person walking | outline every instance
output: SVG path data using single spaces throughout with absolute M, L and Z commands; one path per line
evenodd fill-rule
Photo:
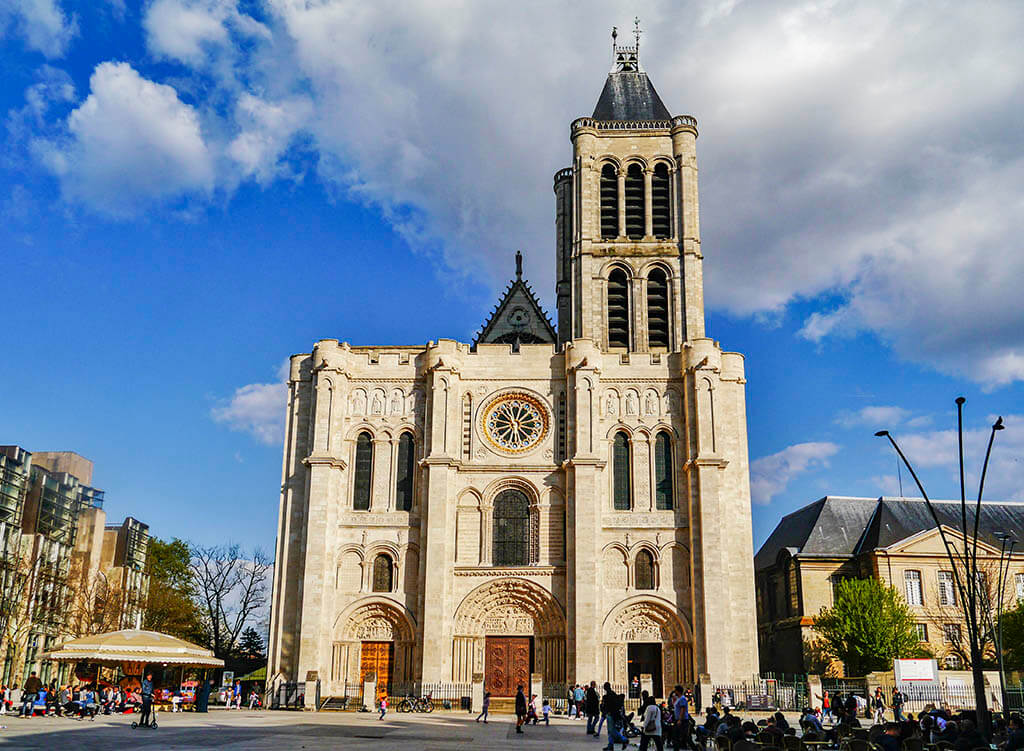
M 872 705 L 874 724 L 881 724 L 884 720 L 885 698 L 880 687 L 876 687 L 875 693 L 872 699 Z
M 383 692 L 379 704 L 379 709 L 380 713 L 379 720 L 383 720 L 386 714 L 388 705 L 388 698 L 386 692 Z
M 21 699 L 22 703 L 21 717 L 32 718 L 34 710 L 34 705 L 38 697 L 38 693 L 42 687 L 42 683 L 35 672 L 33 670 L 24 685 Z
M 681 685 L 676 685 L 674 690 L 677 695 L 673 708 L 673 717 L 676 731 L 675 740 L 676 748 L 692 748 L 691 734 L 690 729 L 690 720 L 688 708 L 689 703 L 686 694 Z
M 573 696 L 576 709 L 577 718 L 582 719 L 584 715 L 584 705 L 585 693 L 582 687 L 577 683 L 574 688 Z
M 142 701 L 141 713 L 139 725 L 145 727 L 149 727 L 151 720 L 151 711 L 154 693 L 154 689 L 151 673 L 147 673 L 141 683 L 141 690 L 140 690 Z
M 620 695 L 613 691 L 609 682 L 604 682 L 603 687 L 605 693 L 602 702 L 601 710 L 607 721 L 607 732 L 608 742 L 603 751 L 614 751 L 614 743 L 622 743 L 624 749 L 628 747 L 629 742 L 620 731 L 621 716 L 624 705 L 624 698 Z
M 822 704 L 823 718 L 828 719 L 831 721 L 832 717 L 831 698 L 829 692 L 825 689 L 822 696 Z
M 663 751 L 663 730 L 661 712 L 653 697 L 648 696 L 643 706 L 643 714 L 641 720 L 641 734 L 640 751 L 647 751 L 649 744 L 653 742 L 658 751 Z
M 892 710 L 893 708 L 895 722 L 902 723 L 904 720 L 902 709 L 904 702 L 904 697 L 899 688 L 896 688 L 893 693 L 892 698 Z
M 600 716 L 600 698 L 596 689 L 596 681 L 591 681 L 585 692 L 585 709 L 587 717 L 586 735 L 600 735 L 596 730 Z
M 483 695 L 482 704 L 482 712 L 476 717 L 476 722 L 480 722 L 482 718 L 483 724 L 487 724 L 491 693 L 485 691 Z
M 527 713 L 527 700 L 524 691 L 524 686 L 520 683 L 517 687 L 517 691 L 515 699 L 516 729 L 516 734 L 523 734 L 522 726 L 525 721 Z

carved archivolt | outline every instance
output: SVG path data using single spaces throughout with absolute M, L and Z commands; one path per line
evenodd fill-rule
M 341 618 L 341 627 L 338 635 L 340 641 L 385 641 L 408 642 L 413 640 L 413 628 L 407 617 L 396 607 L 385 602 L 373 601 L 356 606 L 348 615 Z
M 651 641 L 656 642 L 691 642 L 692 638 L 689 626 L 670 604 L 651 598 L 640 598 L 621 604 L 609 614 L 604 623 L 604 641 L 608 643 L 635 642 Z
M 565 618 L 561 607 L 552 594 L 539 585 L 524 579 L 504 578 L 483 584 L 468 594 L 459 606 L 455 615 L 455 634 L 464 636 L 505 635 L 565 635 Z

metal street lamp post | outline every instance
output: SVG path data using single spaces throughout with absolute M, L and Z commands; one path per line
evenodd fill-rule
M 1004 598 L 1004 590 L 1007 582 L 1013 550 L 1016 540 L 1008 533 L 1004 531 L 996 534 L 1001 543 L 997 600 L 996 625 L 996 630 L 1001 696 L 1001 709 L 1005 718 L 1007 710 L 1007 700 L 1002 631 L 1002 614 Z M 1006 563 L 1005 570 L 1003 566 L 1004 559 Z
M 978 540 L 978 531 L 985 478 L 996 431 L 1004 429 L 1002 416 L 993 424 L 982 469 L 974 515 L 973 533 L 968 528 L 967 504 L 964 475 L 963 430 L 963 405 L 966 401 L 962 396 L 955 399 L 957 407 L 959 462 L 961 497 L 960 519 L 963 550 L 958 553 L 947 537 L 936 511 L 916 472 L 888 430 L 876 431 L 875 436 L 887 438 L 910 473 L 924 500 L 941 539 L 951 567 L 955 586 L 963 605 L 969 641 L 977 716 L 980 731 L 986 739 L 991 740 L 991 717 L 988 708 L 982 662 L 983 654 L 979 607 L 982 585 L 977 562 Z M 958 566 L 963 566 L 963 577 Z

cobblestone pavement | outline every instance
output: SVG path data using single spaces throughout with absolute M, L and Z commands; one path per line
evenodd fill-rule
M 494 715 L 488 724 L 477 723 L 467 714 L 438 712 L 427 715 L 390 713 L 384 721 L 378 721 L 376 713 L 331 713 L 211 710 L 207 715 L 159 713 L 157 729 L 131 729 L 131 717 L 98 717 L 94 721 L 57 718 L 20 719 L 10 716 L 0 716 L 0 747 L 65 751 L 108 751 L 127 748 L 156 749 L 223 749 L 227 751 L 273 751 L 349 749 L 363 748 L 372 750 L 399 749 L 406 751 L 453 749 L 460 751 L 496 751 L 508 748 L 573 750 L 582 749 L 598 750 L 605 743 L 584 735 L 585 722 L 555 717 L 550 726 L 529 726 L 524 735 L 516 736 L 512 716 Z

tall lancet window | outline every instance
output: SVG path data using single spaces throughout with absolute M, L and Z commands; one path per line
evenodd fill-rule
M 628 277 L 621 267 L 613 270 L 609 276 L 608 283 L 608 342 L 610 347 L 629 347 L 629 308 Z
M 613 505 L 615 510 L 629 511 L 631 507 L 631 464 L 629 440 L 625 432 L 617 432 L 614 437 L 612 462 L 613 474 Z
M 414 446 L 413 438 L 410 433 L 406 432 L 401 435 L 398 445 L 398 453 L 396 481 L 396 508 L 400 511 L 408 511 L 412 509 L 413 493 L 413 480 L 415 467 Z
M 370 506 L 371 482 L 372 475 L 373 453 L 372 439 L 368 432 L 361 432 L 357 438 L 356 445 L 354 476 L 354 485 L 353 508 L 357 510 L 369 510 Z
M 525 494 L 518 490 L 510 489 L 502 492 L 494 501 L 492 524 L 492 558 L 495 566 L 520 566 L 529 564 L 529 502 Z
M 614 165 L 606 164 L 602 167 L 600 182 L 600 221 L 602 238 L 608 239 L 618 237 L 618 182 L 617 171 Z
M 671 235 L 670 212 L 670 187 L 668 166 L 663 163 L 658 163 L 655 168 L 652 177 L 652 230 L 655 237 L 660 238 L 667 238 Z
M 648 328 L 649 347 L 654 348 L 669 348 L 669 314 L 668 281 L 664 269 L 656 268 L 649 273 L 647 288 Z
M 671 510 L 673 506 L 673 474 L 672 451 L 669 435 L 663 431 L 657 434 L 655 442 L 655 498 L 657 510 Z
M 626 234 L 632 240 L 642 239 L 645 233 L 645 196 L 644 173 L 643 169 L 638 163 L 633 163 L 628 168 L 625 181 L 625 212 Z

